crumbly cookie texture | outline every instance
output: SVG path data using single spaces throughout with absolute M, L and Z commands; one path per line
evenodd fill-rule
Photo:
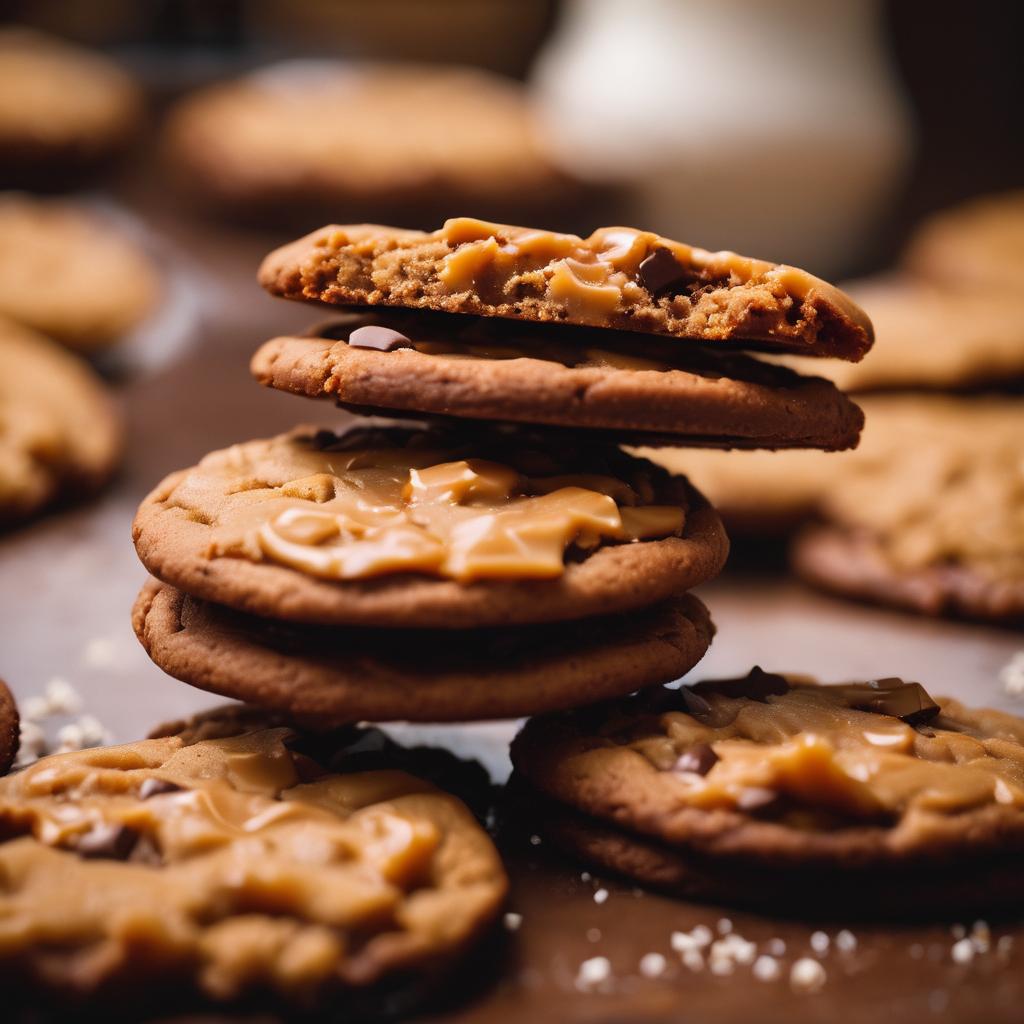
M 684 483 L 613 449 L 586 448 L 566 439 L 564 451 L 551 451 L 522 434 L 487 437 L 398 428 L 382 431 L 355 429 L 343 435 L 303 430 L 266 441 L 247 442 L 208 456 L 197 467 L 168 477 L 142 504 L 134 528 L 137 551 L 151 573 L 192 594 L 272 617 L 302 621 L 447 627 L 543 621 L 623 610 L 666 598 L 717 573 L 725 554 L 725 542 L 713 513 Z
M 159 294 L 158 276 L 148 256 L 135 244 L 97 216 L 69 202 L 12 194 L 0 197 L 0 313 L 80 351 L 93 351 L 111 345 L 140 323 L 152 311 Z
M 0 354 L 6 371 L 0 378 L 0 523 L 20 521 L 57 500 L 89 494 L 104 484 L 114 470 L 121 447 L 121 428 L 112 399 L 103 383 L 86 363 L 34 332 L 0 319 Z
M 274 729 L 187 745 L 179 736 L 52 756 L 0 782 L 0 867 L 5 883 L 0 897 L 0 966 L 45 987 L 87 994 L 114 983 L 193 985 L 206 997 L 222 1001 L 267 990 L 301 1002 L 328 992 L 378 986 L 397 974 L 428 974 L 453 958 L 495 916 L 506 890 L 505 874 L 491 842 L 459 801 L 405 772 L 381 770 L 334 774 L 289 749 L 290 730 Z
M 165 145 L 186 186 L 223 205 L 295 203 L 330 205 L 430 203 L 445 195 L 458 203 L 478 203 L 564 190 L 566 184 L 544 154 L 521 86 L 479 70 L 393 64 L 340 65 L 329 61 L 287 61 L 226 84 L 220 84 L 187 97 L 170 114 Z
M 1024 847 L 1024 720 L 995 710 L 972 710 L 953 700 L 933 700 L 920 684 L 894 679 L 826 686 L 754 670 L 748 677 L 651 692 L 620 703 L 532 720 L 512 745 L 515 768 L 540 792 L 596 819 L 683 850 L 719 858 L 748 858 L 770 866 L 856 867 L 949 863 L 949 859 L 1001 854 Z
M 153 579 L 141 591 L 133 611 L 133 627 L 151 659 L 165 672 L 190 684 L 230 698 L 251 702 L 323 727 L 361 721 L 463 721 L 514 718 L 615 696 L 677 678 L 691 669 L 706 652 L 715 631 L 705 606 L 689 593 L 631 613 L 502 629 L 376 630 L 294 626 L 245 615 L 220 605 L 191 598 Z
M 135 85 L 123 71 L 99 55 L 29 29 L 11 27 L 0 31 L 0 186 L 33 187 L 39 180 L 65 182 L 120 147 L 135 128 L 141 115 L 141 98 Z
M 865 313 L 838 289 L 799 269 L 723 252 L 713 253 L 636 229 L 620 227 L 598 228 L 589 238 L 456 217 L 432 234 L 370 224 L 325 227 L 268 255 L 260 269 L 259 280 L 274 295 L 333 304 L 392 305 L 538 321 L 556 321 L 651 333 L 859 360 L 872 345 L 872 327 Z
M 12 765 L 18 753 L 20 733 L 20 719 L 17 706 L 13 696 L 4 681 L 0 679 L 0 775 L 4 774 Z
M 671 340 L 633 333 L 557 324 L 534 324 L 464 315 L 381 308 L 348 313 L 302 337 L 280 337 L 265 343 L 252 359 L 252 373 L 262 384 L 305 396 L 332 399 L 344 406 L 615 431 L 618 438 L 669 440 L 676 438 L 690 445 L 843 448 L 856 444 L 862 419 L 858 407 L 821 378 L 800 376 L 742 355 L 721 353 L 691 346 L 688 352 Z
M 1019 295 L 1024 281 L 1024 189 L 981 197 L 933 215 L 918 229 L 907 248 L 903 260 L 910 269 L 955 290 L 971 288 L 993 291 L 998 295 L 1007 291 Z
M 797 357 L 784 357 L 785 364 L 801 372 L 818 372 L 846 391 L 865 391 L 900 388 L 957 390 L 1018 380 L 1024 377 L 1024 289 L 949 289 L 928 280 L 902 275 L 848 283 L 845 288 L 869 314 L 875 327 L 876 343 L 862 363 L 821 363 Z M 1024 246 L 1024 226 L 1020 235 Z

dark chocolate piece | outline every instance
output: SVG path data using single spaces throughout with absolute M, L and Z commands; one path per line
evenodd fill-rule
M 78 839 L 75 850 L 81 857 L 120 860 L 127 860 L 140 837 L 138 832 L 124 825 L 101 823 L 95 825 Z
M 138 795 L 141 800 L 146 800 L 159 795 L 169 793 L 182 791 L 182 787 L 174 783 L 167 780 L 152 777 L 144 780 L 139 789 Z
M 700 694 L 715 694 L 734 699 L 749 699 L 764 702 L 768 696 L 780 696 L 786 694 L 790 688 L 788 681 L 782 676 L 763 671 L 759 666 L 755 666 L 747 676 L 739 679 L 709 681 L 696 684 L 691 689 Z
M 939 714 L 940 708 L 920 683 L 906 682 L 898 678 L 890 677 L 859 684 L 853 684 L 841 688 L 849 706 L 855 709 L 883 714 L 898 718 L 912 725 L 927 722 Z
M 685 712 L 700 720 L 706 719 L 710 714 L 712 709 L 709 702 L 691 687 L 681 687 L 677 692 L 683 704 Z
M 689 271 L 680 264 L 668 249 L 662 247 L 656 249 L 640 263 L 637 272 L 637 281 L 653 295 L 682 283 L 689 277 Z
M 710 745 L 706 743 L 698 743 L 682 753 L 673 767 L 673 771 L 697 774 L 702 776 L 706 775 L 719 760 L 718 756 Z
M 408 337 L 393 329 L 377 325 L 365 325 L 351 332 L 348 338 L 348 343 L 351 347 L 390 351 L 400 348 L 411 347 L 413 343 Z

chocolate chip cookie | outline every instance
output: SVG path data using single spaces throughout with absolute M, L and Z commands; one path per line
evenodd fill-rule
M 4 774 L 12 765 L 18 753 L 20 734 L 20 720 L 18 710 L 13 696 L 4 681 L 0 679 L 0 775 Z
M 895 916 L 914 911 L 947 915 L 1024 900 L 1024 885 L 1013 867 L 1024 848 L 1024 720 L 998 711 L 969 709 L 955 700 L 933 699 L 920 684 L 892 679 L 824 686 L 755 669 L 748 677 L 659 690 L 592 708 L 532 719 L 512 744 L 517 776 L 546 801 L 540 820 L 556 841 L 603 866 L 685 895 L 801 913 Z
M 859 360 L 872 345 L 872 326 L 863 311 L 837 288 L 801 270 L 724 252 L 713 253 L 643 231 L 621 227 L 600 228 L 587 238 L 460 217 L 431 233 L 365 224 L 324 227 L 269 254 L 259 272 L 260 283 L 274 295 L 334 305 L 387 305 L 544 322 L 551 321 L 665 335 L 700 341 Z
M 193 742 L 178 736 L 51 756 L 0 782 L 0 968 L 10 993 L 29 987 L 85 998 L 116 997 L 120 1006 L 134 994 L 195 992 L 208 1001 L 278 997 L 294 1008 L 329 999 L 338 1010 L 371 993 L 379 997 L 427 983 L 460 957 L 498 913 L 508 884 L 499 858 L 488 837 L 460 801 L 418 778 L 380 763 L 369 769 L 341 743 L 326 767 L 295 747 L 296 733 L 280 728 Z
M 142 106 L 138 88 L 124 72 L 102 56 L 23 27 L 0 28 L 0 188 L 21 187 L 34 189 L 73 185 L 100 167 L 126 143 L 139 123 Z
M 717 515 L 686 482 L 606 446 L 593 447 L 565 437 L 557 448 L 544 437 L 474 431 L 472 435 L 439 430 L 355 428 L 342 435 L 309 429 L 212 453 L 192 469 L 172 474 L 147 497 L 137 515 L 133 533 L 140 558 L 153 575 L 194 596 L 267 617 L 309 623 L 456 629 L 565 620 L 630 610 L 664 600 L 716 575 L 724 561 L 728 545 Z
M 343 407 L 518 422 L 607 431 L 618 439 L 638 442 L 656 440 L 720 447 L 817 447 L 836 450 L 856 444 L 862 419 L 858 408 L 822 378 L 801 376 L 747 357 L 696 349 L 682 352 L 677 344 L 640 334 L 556 324 L 534 324 L 455 314 L 385 309 L 353 312 L 304 336 L 275 338 L 261 347 L 252 361 L 252 373 L 262 384 L 308 397 L 333 399 Z
M 0 376 L 0 526 L 22 521 L 51 504 L 92 494 L 108 480 L 117 465 L 121 447 L 121 427 L 114 403 L 102 381 L 87 364 L 40 335 L 0 318 L 0 357 L 5 371 Z
M 71 202 L 38 199 L 18 194 L 0 195 L 0 313 L 80 351 L 91 352 L 111 345 L 137 326 L 154 309 L 159 293 L 157 273 L 147 253 L 98 215 Z
M 194 686 L 325 726 L 358 721 L 460 721 L 514 717 L 588 703 L 675 679 L 691 669 L 707 651 L 714 630 L 703 604 L 688 594 L 631 613 L 539 625 L 459 631 L 298 626 L 262 619 L 193 598 L 157 581 L 149 581 L 140 594 L 133 613 L 133 627 L 151 659 L 164 671 Z

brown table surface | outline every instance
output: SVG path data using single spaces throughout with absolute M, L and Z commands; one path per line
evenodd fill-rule
M 270 239 L 203 227 L 152 201 L 146 203 L 148 227 L 173 282 L 173 310 L 138 348 L 136 368 L 117 383 L 128 423 L 128 448 L 120 478 L 101 500 L 0 538 L 0 672 L 22 701 L 55 677 L 68 680 L 117 741 L 139 737 L 157 723 L 214 704 L 216 699 L 167 677 L 150 664 L 129 628 L 129 609 L 144 576 L 130 542 L 129 524 L 138 501 L 166 472 L 192 463 L 206 451 L 243 439 L 271 434 L 300 422 L 337 423 L 340 414 L 330 408 L 262 390 L 248 377 L 247 360 L 257 344 L 281 330 L 309 326 L 317 311 L 269 299 L 254 284 L 254 270 Z M 786 972 L 794 960 L 806 954 L 816 925 L 776 920 L 674 901 L 610 880 L 591 880 L 541 846 L 525 843 L 507 852 L 514 885 L 509 908 L 522 915 L 521 928 L 509 935 L 500 962 L 473 971 L 494 977 L 475 997 L 433 1019 L 472 1022 L 654 1021 L 737 1022 L 985 1020 L 991 1022 L 1024 1020 L 1024 930 L 1015 923 L 992 924 L 994 949 L 962 964 L 952 960 L 952 921 L 938 926 L 870 926 L 835 920 L 822 926 L 830 935 L 847 926 L 857 938 L 856 951 L 823 955 L 828 981 L 816 995 L 791 991 Z M 702 590 L 720 631 L 698 675 L 743 673 L 752 665 L 814 674 L 828 681 L 898 675 L 923 681 L 931 691 L 1013 710 L 997 673 L 1024 644 L 1020 634 L 959 623 L 933 622 L 825 599 L 779 577 L 731 574 Z M 688 969 L 670 949 L 670 933 L 704 923 L 715 929 L 724 916 L 763 952 L 772 937 L 786 941 L 780 981 L 758 981 L 745 964 L 726 977 Z M 509 722 L 449 727 L 394 727 L 401 739 L 418 738 L 480 758 L 498 778 L 507 772 L 506 746 L 516 727 Z M 609 958 L 610 978 L 600 991 L 581 992 L 576 982 L 580 962 L 597 955 Z M 665 954 L 668 966 L 660 978 L 640 975 L 639 959 L 651 951 Z M 1008 933 L 1017 939 L 1009 955 L 995 954 L 995 939 Z M 593 898 L 602 885 L 610 894 L 603 904 Z

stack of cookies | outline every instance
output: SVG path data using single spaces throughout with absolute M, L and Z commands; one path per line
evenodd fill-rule
M 734 353 L 742 347 L 859 359 L 872 343 L 870 322 L 841 292 L 802 271 L 726 253 L 711 253 L 625 227 L 603 229 L 586 238 L 459 218 L 430 234 L 369 225 L 328 227 L 270 254 L 260 272 L 263 285 L 277 296 L 345 307 L 339 320 L 303 336 L 272 339 L 256 353 L 253 372 L 266 385 L 367 413 L 398 415 L 404 424 L 362 422 L 341 431 L 304 427 L 284 436 L 238 444 L 164 480 L 142 503 L 133 530 L 138 553 L 152 576 L 134 608 L 135 630 L 156 664 L 185 682 L 323 726 L 363 720 L 449 721 L 518 716 L 579 706 L 677 679 L 701 659 L 714 633 L 707 610 L 689 591 L 720 572 L 728 546 L 718 515 L 687 481 L 619 450 L 619 443 L 841 450 L 857 443 L 863 415 L 830 383 Z

